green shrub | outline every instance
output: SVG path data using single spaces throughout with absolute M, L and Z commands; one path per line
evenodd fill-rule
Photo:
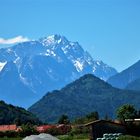
M 20 137 L 23 137 L 35 134 L 39 134 L 38 133 L 36 129 L 33 125 L 28 123 L 29 124 L 23 125 L 21 126 L 22 130 L 23 131 L 19 131 L 18 134 Z
M 50 128 L 45 132 L 50 134 L 53 135 L 61 135 L 61 131 L 59 129 L 54 127 L 55 128 Z
M 72 136 L 80 134 L 87 134 L 89 131 L 89 129 L 85 127 L 76 127 L 75 125 L 74 129 L 73 127 L 69 134 L 70 135 Z

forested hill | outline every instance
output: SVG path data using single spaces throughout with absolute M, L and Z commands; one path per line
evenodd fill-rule
M 115 117 L 116 111 L 116 109 L 122 105 L 127 103 L 132 104 L 139 108 L 140 108 L 140 103 L 139 105 L 140 97 L 140 92 L 131 91 L 127 90 L 121 90 L 113 87 L 107 83 L 94 76 L 90 74 L 88 74 L 73 82 L 60 90 L 56 90 L 50 93 L 48 93 L 40 100 L 28 109 L 35 114 L 42 120 L 46 122 L 57 122 L 59 118 L 62 114 L 64 114 L 68 115 L 71 120 L 77 118 L 77 117 L 81 117 L 89 113 L 94 111 L 98 111 L 100 117 L 104 117 L 107 115 L 110 117 Z
M 0 125 L 9 124 L 15 124 L 19 125 L 28 123 L 37 124 L 41 123 L 37 117 L 28 111 L 23 108 L 14 106 L 9 104 L 7 104 L 3 101 L 0 101 Z

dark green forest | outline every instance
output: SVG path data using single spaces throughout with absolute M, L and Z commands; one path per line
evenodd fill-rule
M 136 108 L 140 108 L 140 103 L 139 105 L 140 97 L 140 92 L 125 90 L 118 89 L 113 87 L 107 83 L 92 75 L 93 74 L 88 74 L 71 83 L 66 86 L 60 90 L 56 90 L 52 92 L 47 93 L 44 97 L 28 109 L 33 113 L 36 114 L 42 121 L 52 123 L 58 122 L 58 118 L 62 115 L 64 114 L 68 116 L 69 116 L 70 120 L 73 120 L 77 118 L 82 117 L 92 112 L 98 111 L 100 117 L 104 119 L 106 115 L 107 116 L 112 119 L 116 118 L 116 109 L 125 104 L 131 104 L 135 106 Z M 40 110 L 41 107 L 41 112 Z
M 37 124 L 41 123 L 37 117 L 28 111 L 27 111 L 23 108 L 11 105 L 12 104 L 7 104 L 3 101 L 0 101 L 0 125 L 3 124 L 1 125 L 6 124 L 16 124 L 18 125 L 30 123 L 33 124 Z

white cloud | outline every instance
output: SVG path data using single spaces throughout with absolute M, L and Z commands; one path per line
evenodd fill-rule
M 8 39 L 0 38 L 0 44 L 13 44 L 23 42 L 28 41 L 30 40 L 26 37 L 20 36 L 19 36 L 12 38 Z

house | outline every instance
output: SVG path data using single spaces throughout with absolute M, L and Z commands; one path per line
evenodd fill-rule
M 61 134 L 65 134 L 69 132 L 70 132 L 71 128 L 71 125 L 60 124 L 55 127 L 60 131 Z
M 137 119 L 125 119 L 125 123 L 129 123 L 130 122 L 136 124 L 140 124 L 140 118 L 135 118 Z
M 53 129 L 57 129 L 60 133 L 64 134 L 70 131 L 71 130 L 71 126 L 70 125 L 60 124 L 58 125 L 45 125 L 37 126 L 36 129 L 39 133 L 47 132 L 47 130 L 55 128 Z
M 135 118 L 137 119 L 125 119 L 125 123 L 127 126 L 127 131 L 129 135 L 139 136 L 140 138 L 140 118 Z
M 56 126 L 54 125 L 42 125 L 37 127 L 36 126 L 36 130 L 41 133 L 45 132 L 49 129 L 56 128 Z
M 21 129 L 15 124 L 11 124 L 13 125 L 0 125 L 0 131 L 19 131 Z
M 122 124 L 117 122 L 118 123 L 114 122 L 105 120 L 97 120 L 92 122 L 91 122 L 87 124 L 85 124 L 85 126 L 89 126 L 90 128 L 90 140 L 97 140 L 95 139 L 103 137 L 103 134 L 108 133 L 121 133 L 125 134 L 126 132 L 126 126 Z

